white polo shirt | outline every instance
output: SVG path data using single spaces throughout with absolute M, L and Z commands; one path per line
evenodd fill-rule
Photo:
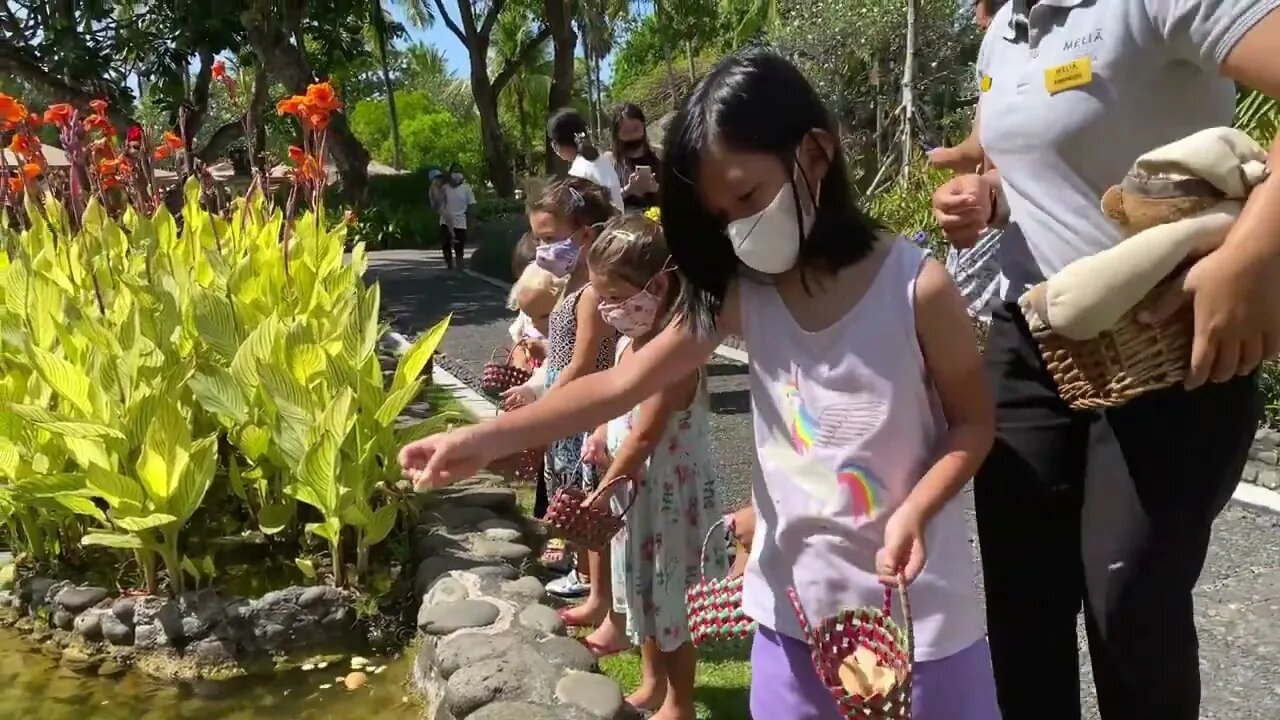
M 1099 202 L 1106 189 L 1119 182 L 1139 155 L 1205 128 L 1232 124 L 1235 98 L 1235 83 L 1219 74 L 1220 64 L 1246 32 L 1270 12 L 1280 8 L 1280 0 L 1012 0 L 996 13 L 979 52 L 978 67 L 981 96 L 980 142 L 1001 175 L 1012 221 L 1001 239 L 1002 296 L 1010 300 L 1073 261 L 1113 246 L 1122 236 L 1100 211 Z

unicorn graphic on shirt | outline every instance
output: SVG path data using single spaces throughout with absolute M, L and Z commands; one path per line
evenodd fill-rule
M 782 396 L 790 442 L 778 437 L 765 444 L 761 451 L 762 457 L 790 477 L 819 502 L 821 514 L 834 514 L 845 506 L 847 497 L 855 517 L 870 519 L 879 513 L 884 504 L 884 487 L 868 467 L 852 462 L 842 463 L 834 473 L 819 455 L 811 454 L 814 448 L 828 448 L 836 450 L 852 446 L 875 431 L 884 415 L 885 408 L 882 402 L 865 396 L 851 396 L 845 401 L 811 410 L 802 396 L 799 375 L 793 367 L 790 379 L 782 385 Z

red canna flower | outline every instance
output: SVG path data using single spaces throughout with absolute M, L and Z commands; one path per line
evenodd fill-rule
M 104 115 L 109 105 L 107 101 L 102 99 L 97 99 L 90 101 L 89 106 L 99 115 Z
M 341 103 L 338 99 L 330 82 L 323 82 L 309 85 L 306 95 L 307 103 L 315 110 L 327 114 L 341 107 Z
M 301 165 L 306 156 L 305 150 L 295 145 L 291 145 L 288 150 L 290 160 L 296 164 Z
M 212 66 L 212 75 L 214 79 L 222 80 L 226 75 L 226 67 L 225 63 L 222 59 L 218 59 Z
M 166 146 L 171 150 L 175 150 L 183 148 L 185 144 L 181 137 L 170 131 L 164 131 L 163 140 Z
M 298 114 L 306 102 L 306 97 L 296 95 L 281 100 L 277 105 L 277 114 L 282 115 Z
M 172 152 L 169 146 L 163 145 L 154 150 L 154 157 L 158 160 L 164 160 L 171 156 Z
M 10 193 L 14 195 L 20 194 L 23 190 L 25 186 L 24 180 L 20 177 L 9 177 L 7 180 Z
M 44 171 L 44 165 L 39 162 L 29 162 L 23 165 L 23 173 L 24 177 L 30 180 L 38 178 Z
M 69 122 L 74 111 L 73 107 L 69 104 L 65 103 L 59 103 L 50 106 L 45 112 L 44 117 L 45 122 L 60 126 L 64 126 Z

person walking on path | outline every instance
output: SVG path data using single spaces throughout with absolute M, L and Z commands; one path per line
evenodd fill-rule
M 1237 486 L 1262 411 L 1256 369 L 1280 349 L 1280 147 L 1272 145 L 1272 177 L 1257 187 L 1221 247 L 1174 280 L 1139 319 L 1151 321 L 1189 305 L 1195 332 L 1186 386 L 1156 391 L 1106 411 L 1072 411 L 1060 398 L 1015 300 L 1025 291 L 1075 261 L 1120 242 L 1121 233 L 1100 210 L 1100 199 L 1140 155 L 1203 129 L 1231 124 L 1238 82 L 1280 98 L 1280 0 L 1130 0 L 1119 2 L 1013 0 L 996 13 L 979 53 L 979 142 L 992 167 L 947 181 L 934 195 L 935 215 L 955 247 L 968 248 L 987 227 L 1003 227 L 999 251 L 1004 303 L 995 310 L 986 348 L 986 370 L 996 396 L 997 441 L 974 481 L 991 650 L 1005 720 L 1077 720 L 1081 714 L 1076 619 L 1083 608 L 1099 708 L 1104 720 L 1197 720 L 1202 690 L 1192 594 L 1205 561 L 1212 525 Z
M 467 478 L 495 457 L 551 439 L 553 433 L 596 425 L 619 415 L 706 363 L 723 336 L 738 333 L 747 343 L 754 425 L 761 473 L 753 485 L 756 527 L 744 580 L 743 610 L 760 625 L 752 647 L 751 717 L 772 720 L 836 720 L 843 715 L 815 669 L 799 620 L 786 598 L 792 587 L 814 621 L 848 608 L 882 607 L 885 588 L 907 583 L 914 612 L 913 717 L 917 720 L 995 720 L 999 718 L 963 505 L 957 497 L 990 446 L 993 429 L 991 402 L 964 302 L 944 269 L 913 244 L 883 235 L 859 211 L 847 177 L 837 126 L 802 73 L 777 54 L 755 48 L 727 57 L 699 82 L 667 133 L 661 210 L 667 242 L 685 283 L 676 323 L 667 327 L 625 363 L 566 385 L 526 408 L 469 428 L 427 438 L 402 449 L 400 463 L 419 488 Z
M 453 163 L 448 177 L 442 188 L 441 195 L 442 204 L 440 213 L 442 232 L 442 251 L 447 268 L 453 269 L 456 257 L 457 267 L 462 267 L 472 207 L 477 203 L 472 187 L 466 182 L 464 171 L 459 163 Z

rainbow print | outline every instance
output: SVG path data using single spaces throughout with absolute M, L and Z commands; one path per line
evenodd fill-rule
M 797 452 L 804 455 L 811 449 L 818 431 L 818 424 L 806 408 L 799 391 L 798 381 L 793 373 L 792 379 L 784 385 L 784 396 L 790 403 L 792 407 L 790 426 L 792 440 Z
M 869 470 L 856 464 L 851 464 L 843 467 L 837 472 L 837 482 L 849 490 L 852 501 L 852 505 L 855 518 L 871 517 L 878 513 L 883 507 L 882 488 Z

